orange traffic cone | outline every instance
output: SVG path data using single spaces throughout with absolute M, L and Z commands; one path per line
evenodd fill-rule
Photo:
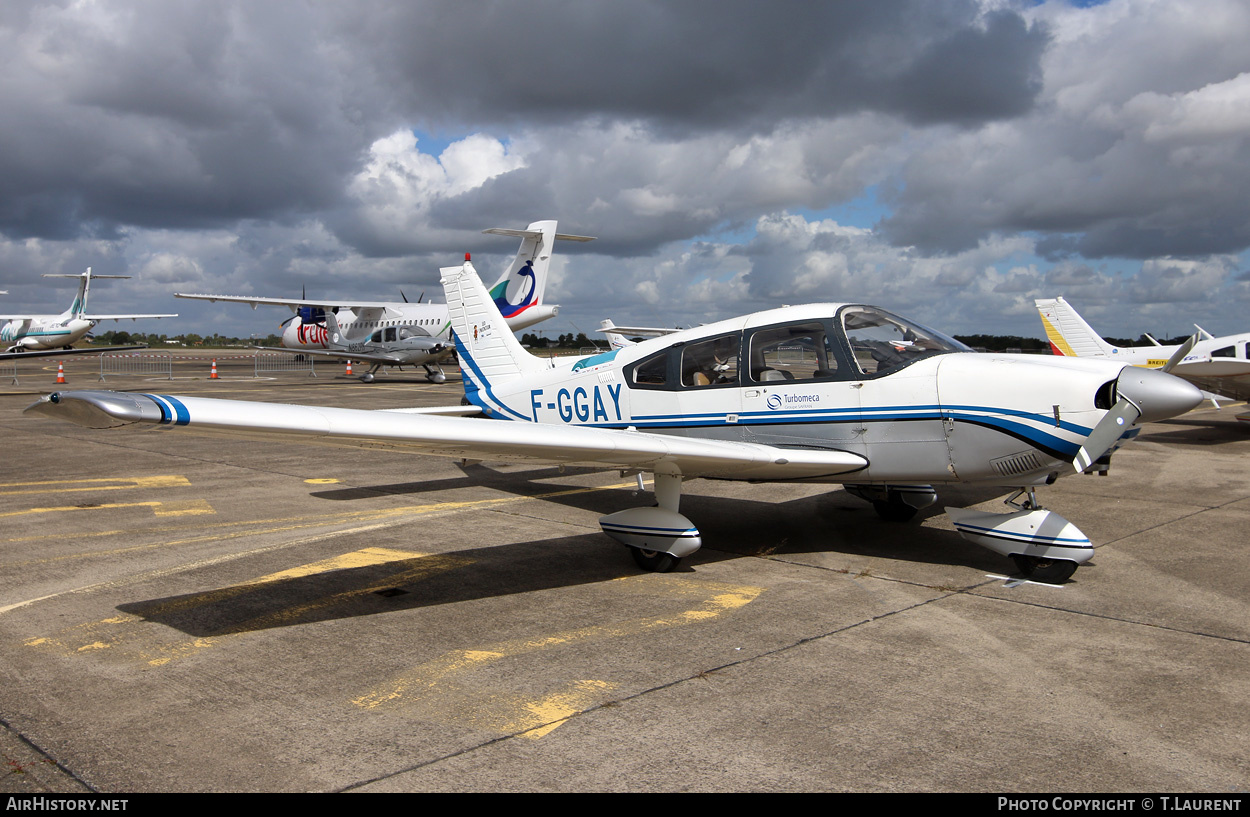
M 56 382 L 58 384 L 66 384 L 67 382 L 64 375 L 63 366 L 63 362 L 58 362 L 58 370 Z
M 217 363 L 216 359 L 213 359 L 211 368 L 210 379 L 220 379 L 217 371 Z
M 351 376 L 352 374 L 352 364 L 349 359 L 346 363 L 346 375 Z

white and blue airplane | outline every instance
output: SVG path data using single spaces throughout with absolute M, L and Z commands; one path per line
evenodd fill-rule
M 283 324 L 282 348 L 256 347 L 265 350 L 369 363 L 371 368 L 360 377 L 365 382 L 372 382 L 379 367 L 424 366 L 428 380 L 439 384 L 447 380 L 440 364 L 452 355 L 451 328 L 446 304 L 397 302 L 337 301 L 177 293 L 174 297 L 200 300 L 248 303 L 254 310 L 259 304 L 288 306 L 295 314 Z M 555 240 L 590 241 L 594 238 L 556 232 L 557 220 L 533 222 L 525 229 L 490 228 L 483 233 L 521 238 L 520 248 L 491 291 L 492 297 L 514 332 L 558 315 L 559 306 L 543 303 Z
M 14 314 L 0 315 L 0 342 L 7 344 L 6 353 L 69 351 L 72 345 L 83 338 L 98 323 L 106 320 L 174 318 L 178 314 L 87 314 L 87 305 L 91 280 L 103 279 L 126 279 L 132 276 L 93 274 L 91 267 L 79 274 L 45 273 L 44 278 L 75 278 L 79 280 L 77 293 L 68 310 L 56 315 L 26 315 Z M 106 351 L 101 348 L 87 351 Z
M 393 450 L 468 460 L 494 460 L 599 466 L 634 475 L 653 474 L 656 506 L 626 509 L 600 518 L 602 531 L 628 547 L 642 569 L 667 572 L 702 545 L 700 531 L 679 511 L 683 482 L 696 478 L 775 482 L 841 483 L 889 519 L 906 519 L 936 500 L 934 485 L 960 483 L 1015 488 L 1008 514 L 946 509 L 963 536 L 1013 559 L 1023 572 L 1040 581 L 1064 581 L 1093 554 L 1093 543 L 1070 522 L 1038 505 L 1034 490 L 1065 475 L 1108 469 L 1109 453 L 1138 432 L 1137 424 L 1182 414 L 1202 402 L 1199 389 L 1166 373 L 1109 362 L 975 353 L 949 337 L 871 305 L 827 303 L 781 308 L 689 329 L 573 361 L 532 357 L 518 342 L 470 262 L 441 270 L 467 399 L 489 419 L 435 415 L 444 409 L 360 410 L 101 391 L 61 392 L 46 396 L 26 410 L 98 428 L 137 425 Z
M 1150 368 L 1163 368 L 1184 345 L 1162 345 L 1149 335 L 1145 335 L 1154 345 L 1141 347 L 1117 347 L 1104 340 L 1062 296 L 1051 299 L 1036 299 L 1035 303 L 1053 352 L 1063 356 L 1113 360 Z M 1250 333 L 1216 337 L 1195 324 L 1198 332 L 1181 358 L 1169 371 L 1209 393 L 1208 398 L 1216 402 L 1212 395 L 1238 401 L 1250 401 Z M 1237 414 L 1237 420 L 1250 423 L 1250 411 Z

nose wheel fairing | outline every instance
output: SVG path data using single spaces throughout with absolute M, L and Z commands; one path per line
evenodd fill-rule
M 946 512 L 960 534 L 970 541 L 1005 556 L 1012 557 L 1021 556 L 1043 561 L 1063 560 L 1078 565 L 1089 560 L 1094 552 L 1093 543 L 1080 529 L 1055 512 L 1043 509 L 1023 509 L 1011 513 L 999 514 L 959 508 L 947 507 Z

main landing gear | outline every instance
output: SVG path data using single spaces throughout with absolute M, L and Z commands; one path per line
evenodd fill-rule
M 657 506 L 632 508 L 602 517 L 599 521 L 604 533 L 630 548 L 632 556 L 639 567 L 650 572 L 670 572 L 680 564 L 681 559 L 697 551 L 701 545 L 701 534 L 688 519 L 679 513 L 681 476 L 656 473 L 654 485 Z

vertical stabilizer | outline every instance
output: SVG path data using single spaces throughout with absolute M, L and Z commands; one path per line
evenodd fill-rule
M 42 277 L 56 277 L 75 278 L 79 279 L 77 294 L 68 310 L 62 316 L 77 319 L 84 317 L 87 307 L 90 283 L 93 278 L 127 279 L 131 277 L 124 275 L 93 275 L 92 268 L 88 267 L 85 272 L 77 274 L 45 273 Z
M 544 305 L 544 297 L 555 240 L 592 241 L 592 237 L 556 233 L 557 220 L 532 222 L 525 230 L 498 228 L 487 229 L 483 233 L 519 237 L 521 244 L 511 263 L 502 276 L 488 291 L 500 312 L 514 330 L 528 326 L 558 314 L 558 307 Z
M 616 329 L 614 322 L 610 319 L 604 319 L 600 325 L 600 331 L 604 333 L 611 349 L 618 350 L 635 344 L 619 332 L 612 331 Z
M 1062 297 L 1052 299 L 1039 299 L 1035 301 L 1053 352 L 1057 355 L 1081 357 L 1110 357 L 1116 348 L 1104 340 Z
M 549 368 L 548 363 L 531 355 L 521 346 L 478 276 L 471 262 L 467 258 L 463 265 L 441 269 L 441 282 L 444 288 L 449 315 L 467 398 L 493 415 L 528 420 L 532 418 L 513 411 L 499 401 L 492 392 L 495 385 Z

